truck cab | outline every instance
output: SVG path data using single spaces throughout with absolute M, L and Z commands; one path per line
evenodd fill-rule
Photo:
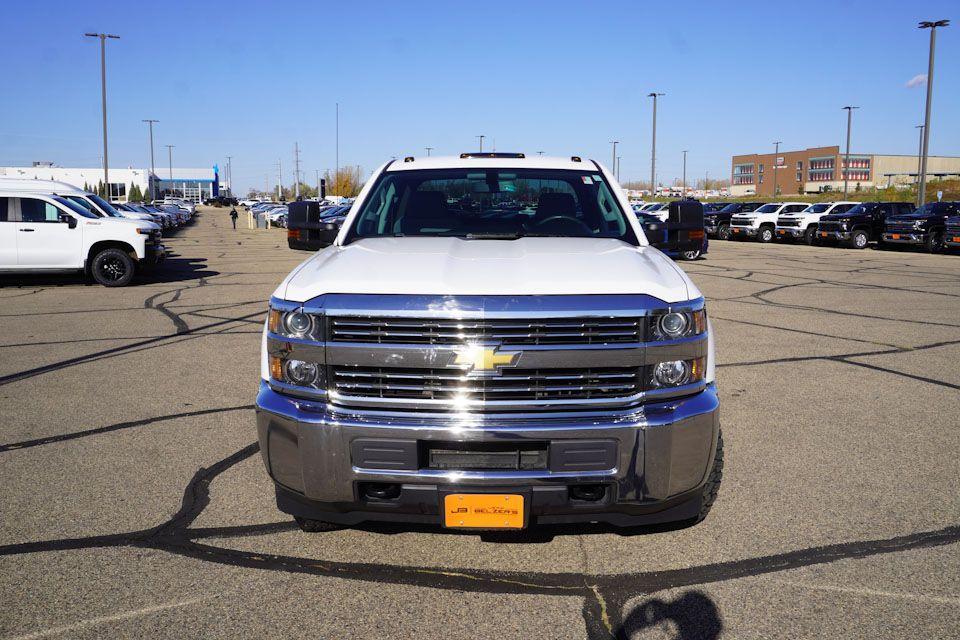
M 104 286 L 123 286 L 129 284 L 137 271 L 153 267 L 165 258 L 165 249 L 161 243 L 159 229 L 151 223 L 119 218 L 101 218 L 68 198 L 54 194 L 0 189 L 0 271 L 8 273 L 84 271 Z
M 278 508 L 293 516 L 304 531 L 317 531 L 372 520 L 425 523 L 457 529 L 517 529 L 539 524 L 601 522 L 624 526 L 658 522 L 696 523 L 705 518 L 719 491 L 723 457 L 712 332 L 703 295 L 679 267 L 650 243 L 613 175 L 595 160 L 496 153 L 464 154 L 459 157 L 406 158 L 381 165 L 362 189 L 333 243 L 305 260 L 273 292 L 263 333 L 256 421 L 265 468 L 273 481 Z M 702 240 L 702 210 L 697 203 L 687 211 L 699 215 L 697 244 Z
M 885 243 L 916 246 L 922 247 L 928 252 L 933 253 L 942 251 L 945 245 L 946 222 L 949 217 L 960 215 L 960 202 L 928 202 L 912 213 L 897 215 L 886 218 L 885 223 L 885 228 L 882 238 Z
M 822 216 L 818 223 L 818 242 L 824 243 L 845 244 L 851 248 L 864 249 L 869 243 L 882 241 L 886 218 L 909 213 L 913 208 L 909 202 L 863 202 L 845 212 Z
M 780 203 L 767 203 L 748 213 L 742 213 L 734 214 L 731 218 L 731 238 L 741 240 L 754 239 L 762 243 L 769 243 L 774 239 L 777 220 L 781 215 L 798 213 L 807 207 L 808 203 L 788 202 Z
M 780 216 L 777 221 L 776 236 L 778 240 L 801 240 L 809 245 L 815 243 L 817 226 L 821 217 L 832 214 L 840 214 L 850 210 L 859 203 L 841 201 L 837 202 L 816 203 L 808 206 L 800 212 L 788 213 Z

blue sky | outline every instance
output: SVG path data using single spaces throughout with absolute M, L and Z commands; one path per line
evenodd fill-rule
M 340 162 L 370 170 L 393 155 L 457 153 L 475 149 L 481 133 L 501 151 L 588 156 L 610 164 L 610 140 L 618 139 L 623 180 L 650 177 L 650 91 L 664 92 L 658 112 L 658 179 L 668 181 L 681 173 L 681 150 L 688 149 L 688 176 L 728 177 L 732 154 L 770 150 L 775 139 L 787 149 L 843 143 L 846 104 L 855 104 L 853 151 L 912 154 L 917 150 L 916 124 L 922 123 L 925 85 L 907 87 L 908 80 L 927 71 L 928 32 L 916 29 L 918 20 L 952 18 L 954 25 L 939 31 L 930 153 L 960 156 L 960 6 L 954 1 L 770 2 L 447 2 L 310 2 L 152 3 L 99 0 L 95 2 L 19 2 L 6 5 L 0 49 L 7 81 L 0 107 L 0 167 L 50 159 L 63 166 L 98 166 L 100 158 L 99 44 L 80 35 L 92 30 L 121 34 L 122 40 L 108 42 L 108 102 L 111 167 L 144 166 L 150 161 L 144 117 L 161 120 L 154 130 L 158 166 L 166 165 L 166 144 L 173 144 L 175 166 L 207 166 L 231 156 L 237 189 L 275 183 L 278 158 L 290 183 L 294 141 L 299 142 L 306 179 L 334 164 L 334 103 L 341 103 Z

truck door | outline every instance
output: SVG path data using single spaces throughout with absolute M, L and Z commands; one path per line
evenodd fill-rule
M 12 208 L 10 205 L 10 199 L 5 197 L 0 197 L 0 268 L 15 268 L 17 264 L 16 236 L 17 234 L 16 223 L 12 214 Z
M 36 268 L 69 269 L 82 267 L 82 227 L 77 225 L 72 226 L 61 219 L 61 211 L 56 205 L 37 198 L 10 199 L 19 203 L 19 220 L 16 224 L 17 263 L 19 267 Z

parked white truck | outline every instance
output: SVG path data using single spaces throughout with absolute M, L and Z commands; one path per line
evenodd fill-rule
M 856 206 L 858 202 L 839 201 L 811 204 L 799 212 L 786 213 L 778 217 L 776 225 L 776 239 L 781 240 L 801 240 L 809 245 L 814 244 L 819 221 L 822 217 L 827 215 L 844 213 Z
M 166 250 L 161 243 L 159 227 L 153 223 L 123 218 L 101 217 L 65 196 L 0 188 L 0 271 L 7 273 L 75 271 L 84 271 L 104 286 L 123 286 L 129 284 L 138 270 L 150 268 L 164 259 Z
M 452 528 L 513 529 L 540 523 L 608 522 L 617 525 L 703 520 L 717 496 L 723 463 L 713 339 L 702 293 L 674 262 L 649 243 L 622 190 L 608 170 L 591 160 L 490 153 L 397 160 L 380 167 L 361 191 L 335 241 L 293 270 L 272 294 L 262 339 L 262 364 L 256 419 L 263 461 L 275 484 L 277 505 L 309 532 L 371 520 L 432 523 Z M 677 206 L 691 212 L 703 229 L 702 208 Z
M 735 214 L 731 217 L 730 230 L 731 234 L 730 239 L 735 240 L 754 239 L 763 243 L 768 243 L 773 240 L 778 219 L 781 215 L 797 213 L 805 209 L 809 203 L 788 202 L 764 204 L 752 212 Z

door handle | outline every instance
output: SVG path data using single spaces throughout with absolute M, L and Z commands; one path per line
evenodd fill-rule
M 21 228 L 20 231 L 23 232 L 34 232 L 35 230 L 36 229 L 28 228 Z

